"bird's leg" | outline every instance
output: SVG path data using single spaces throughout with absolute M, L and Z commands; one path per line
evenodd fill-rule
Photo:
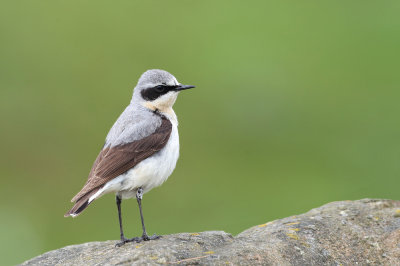
M 130 239 L 125 238 L 123 231 L 122 219 L 121 206 L 122 200 L 117 194 L 116 196 L 116 201 L 118 212 L 119 221 L 120 231 L 120 237 L 121 241 L 116 244 L 117 247 L 119 247 L 125 244 L 125 243 L 132 242 L 136 240 L 138 240 L 138 238 L 134 238 Z
M 136 196 L 139 208 L 141 218 L 143 233 L 141 239 L 137 242 L 139 242 L 142 240 L 146 241 L 153 240 L 160 238 L 162 236 L 159 236 L 155 234 L 151 236 L 148 236 L 145 227 L 144 220 L 143 216 L 141 203 L 143 196 L 143 189 L 140 187 L 137 191 Z

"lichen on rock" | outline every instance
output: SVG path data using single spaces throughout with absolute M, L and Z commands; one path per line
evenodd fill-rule
M 114 247 L 117 241 L 93 242 L 65 247 L 57 250 L 51 251 L 25 262 L 21 265 L 140 265 L 145 264 L 149 265 L 170 264 L 191 265 L 195 264 L 208 265 L 328 265 L 364 265 L 371 264 L 396 265 L 400 264 L 400 201 L 386 200 L 365 199 L 356 201 L 333 202 L 312 210 L 304 214 L 290 217 L 258 225 L 248 229 L 234 237 L 222 231 L 213 231 L 194 233 L 182 233 L 164 236 L 159 240 L 140 243 L 130 243 L 118 248 Z

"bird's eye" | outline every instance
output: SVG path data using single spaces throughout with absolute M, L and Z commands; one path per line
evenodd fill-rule
M 160 85 L 155 87 L 154 86 L 155 91 L 161 93 L 165 92 L 166 88 L 165 86 Z

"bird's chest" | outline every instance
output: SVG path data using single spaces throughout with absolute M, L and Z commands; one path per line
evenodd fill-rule
M 121 180 L 122 182 L 120 190 L 125 191 L 124 198 L 134 197 L 134 192 L 137 188 L 142 187 L 146 193 L 153 188 L 162 185 L 172 173 L 175 168 L 179 155 L 179 138 L 177 126 L 173 125 L 172 131 L 168 142 L 164 148 L 152 156 L 144 160 L 135 167 L 124 174 Z
M 171 175 L 176 165 L 179 155 L 179 137 L 177 127 L 174 125 L 171 133 L 170 138 L 166 146 L 161 150 L 153 157 L 154 161 L 153 163 L 154 167 L 153 169 L 156 170 L 156 175 L 161 179 L 161 183 L 165 181 L 168 176 Z

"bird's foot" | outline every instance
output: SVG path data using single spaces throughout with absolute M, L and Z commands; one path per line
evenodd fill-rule
M 140 242 L 142 241 L 140 237 L 136 237 L 129 239 L 128 239 L 124 237 L 120 239 L 122 240 L 114 245 L 117 247 L 120 247 L 127 243 L 132 242 Z
M 149 236 L 146 234 L 144 234 L 140 237 L 135 237 L 130 239 L 124 238 L 126 237 L 121 238 L 121 241 L 115 244 L 117 245 L 114 246 L 119 247 L 120 247 L 127 243 L 132 242 L 140 243 L 140 242 L 144 241 L 148 241 L 153 240 L 160 239 L 162 236 L 154 234 L 155 235 Z
M 147 234 L 143 234 L 142 237 L 138 238 L 139 240 L 137 241 L 138 243 L 142 241 L 147 241 L 159 239 L 162 237 L 159 235 L 153 234 L 155 235 L 149 236 Z

